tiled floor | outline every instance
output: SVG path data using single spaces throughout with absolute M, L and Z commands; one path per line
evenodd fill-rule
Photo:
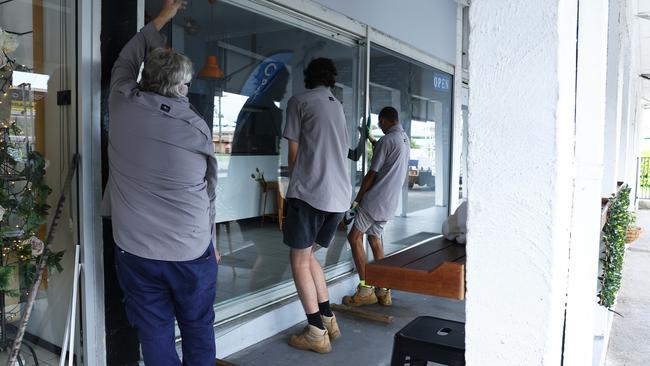
M 650 311 L 650 268 L 648 264 L 650 260 L 650 210 L 638 210 L 636 224 L 644 229 L 638 240 L 630 244 L 626 249 L 625 259 L 622 274 L 623 276 L 615 310 L 620 316 L 614 315 L 605 365 L 610 366 L 643 365 L 650 365 L 650 319 L 648 315 Z
M 302 323 L 266 340 L 230 356 L 225 360 L 238 365 L 254 366 L 259 365 L 267 366 L 282 365 L 308 365 L 312 366 L 327 365 L 367 365 L 378 366 L 389 365 L 392 349 L 394 334 L 417 316 L 426 315 L 457 321 L 465 322 L 465 301 L 461 301 L 394 291 L 394 302 L 392 307 L 383 307 L 375 304 L 366 308 L 370 310 L 393 316 L 395 320 L 390 324 L 386 324 L 339 313 L 336 314 L 343 336 L 332 343 L 333 351 L 328 354 L 319 354 L 312 352 L 293 349 L 287 343 L 290 335 L 301 331 L 306 322 Z
M 36 355 L 37 361 L 39 366 L 59 366 L 59 355 L 50 352 L 40 347 L 31 345 Z M 22 364 L 26 366 L 30 366 L 37 365 L 32 354 L 24 345 L 21 352 L 23 362 Z M 7 364 L 8 352 L 0 352 L 0 364 L 5 365 Z M 18 361 L 15 365 L 19 365 Z

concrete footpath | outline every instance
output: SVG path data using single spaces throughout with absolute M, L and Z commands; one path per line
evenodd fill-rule
M 614 317 L 605 365 L 610 366 L 635 366 L 650 365 L 650 210 L 638 210 L 637 215 L 637 226 L 643 227 L 643 231 L 639 239 L 631 244 L 627 249 L 623 271 L 622 287 L 619 293 L 616 311 L 622 315 Z
M 226 361 L 243 366 L 346 366 L 350 365 L 359 366 L 388 366 L 390 362 L 394 334 L 411 320 L 420 315 L 429 315 L 457 321 L 465 321 L 464 301 L 460 301 L 397 291 L 393 291 L 393 306 L 389 307 L 374 305 L 365 307 L 370 310 L 394 316 L 394 321 L 390 324 L 386 324 L 338 313 L 337 317 L 343 336 L 332 343 L 333 351 L 328 354 L 318 354 L 313 352 L 298 350 L 290 347 L 287 342 L 291 334 L 299 333 L 305 325 L 306 321 L 277 335 L 226 358 Z M 340 299 L 331 299 L 335 302 L 340 302 Z M 302 318 L 304 314 L 295 314 Z

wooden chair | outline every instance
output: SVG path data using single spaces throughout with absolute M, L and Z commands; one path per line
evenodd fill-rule
M 261 224 L 263 225 L 265 217 L 269 216 L 273 218 L 277 218 L 279 226 L 280 231 L 284 230 L 283 229 L 284 213 L 284 192 L 286 191 L 286 187 L 283 187 L 282 184 L 277 181 L 267 181 L 264 186 L 262 193 L 262 202 L 263 200 L 262 209 L 262 217 Z M 275 214 L 266 214 L 266 205 L 269 191 L 274 191 L 277 193 L 275 195 L 277 211 Z

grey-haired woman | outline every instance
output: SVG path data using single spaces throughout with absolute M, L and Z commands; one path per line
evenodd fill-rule
M 214 156 L 211 132 L 204 120 L 193 111 L 186 96 L 192 75 L 192 64 L 188 58 L 172 50 L 164 49 L 164 37 L 158 32 L 185 5 L 184 1 L 166 0 L 159 15 L 130 40 L 122 50 L 113 67 L 109 100 L 109 177 L 104 199 L 105 213 L 111 216 L 116 247 L 116 262 L 118 279 L 125 295 L 124 302 L 128 319 L 137 328 L 145 364 L 160 366 L 181 364 L 175 349 L 174 318 L 178 321 L 183 339 L 183 365 L 214 365 L 215 355 L 213 302 L 216 290 L 217 262 L 211 238 L 214 216 L 217 162 Z M 143 60 L 142 80 L 136 81 Z

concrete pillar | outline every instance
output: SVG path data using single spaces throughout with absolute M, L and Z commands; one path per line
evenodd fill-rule
M 624 182 L 632 189 L 631 196 L 633 201 L 636 194 L 637 156 L 636 148 L 639 135 L 636 127 L 637 111 L 639 100 L 638 90 L 640 69 L 639 62 L 639 45 L 638 26 L 639 18 L 635 16 L 637 12 L 637 4 L 633 1 L 620 1 L 619 6 L 619 32 L 622 75 L 619 74 L 622 85 L 619 116 L 620 120 L 620 130 L 616 180 Z M 635 202 L 631 202 L 632 208 Z
M 471 186 L 468 195 L 469 208 L 467 258 L 466 337 L 466 359 L 468 365 L 560 365 L 561 358 L 568 271 L 573 185 L 574 152 L 577 7 L 577 0 L 525 0 L 510 2 L 474 0 L 470 7 L 470 114 L 468 124 L 468 182 Z
M 623 86 L 622 89 L 621 102 L 619 147 L 618 154 L 617 180 L 629 184 L 628 178 L 628 174 L 631 170 L 629 165 L 630 161 L 628 154 L 629 141 L 631 137 L 630 130 L 631 117 L 630 113 L 632 89 L 630 83 L 630 69 L 629 42 L 624 43 L 625 62 L 623 66 L 622 82 Z
M 579 6 L 577 79 L 576 96 L 576 119 L 575 174 L 571 234 L 564 351 L 563 365 L 591 365 L 594 341 L 593 325 L 595 320 L 595 311 L 597 307 L 597 286 L 600 231 L 600 199 L 602 182 L 604 139 L 606 82 L 604 77 L 607 71 L 607 44 L 608 0 L 593 0 L 586 6 Z
M 620 97 L 622 86 L 622 81 L 620 76 L 622 67 L 622 62 L 620 52 L 620 39 L 619 35 L 620 25 L 620 0 L 610 0 L 609 5 L 607 69 L 606 80 L 607 84 L 606 88 L 606 108 L 604 158 L 604 162 L 602 186 L 602 197 L 608 197 L 616 191 L 616 183 L 618 175 L 618 162 L 620 138 L 620 122 L 619 115 Z
M 627 181 L 632 189 L 631 194 L 631 205 L 630 210 L 636 208 L 636 200 L 638 184 L 638 166 L 640 154 L 641 132 L 640 128 L 642 113 L 642 79 L 638 76 L 642 73 L 641 66 L 641 40 L 639 36 L 640 28 L 640 21 L 647 22 L 647 20 L 643 20 L 635 15 L 639 12 L 638 3 L 630 2 L 628 14 L 628 26 L 630 30 L 630 83 L 631 93 L 629 110 L 630 120 L 628 149 L 627 153 L 629 157 Z

